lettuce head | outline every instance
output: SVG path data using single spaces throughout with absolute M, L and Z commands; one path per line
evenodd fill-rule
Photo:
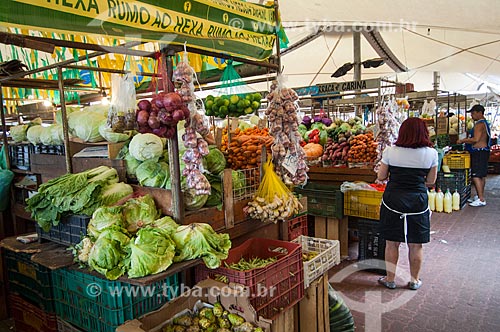
M 141 228 L 146 226 L 150 224 L 159 218 L 159 212 L 151 195 L 145 195 L 140 197 L 131 199 L 127 201 L 124 205 L 123 213 L 125 220 L 127 224 L 127 230 L 131 233 L 135 233 Z
M 226 160 L 224 154 L 215 146 L 209 146 L 209 154 L 203 157 L 203 166 L 209 173 L 214 174 L 219 174 L 225 169 L 226 165 Z
M 106 229 L 101 233 L 92 247 L 88 256 L 88 263 L 90 268 L 102 274 L 109 280 L 115 280 L 122 276 L 126 270 L 126 253 L 125 249 L 131 239 L 124 233 L 126 232 L 118 227 L 111 227 Z
M 117 206 L 109 207 L 105 206 L 99 208 L 93 213 L 92 218 L 89 223 L 87 229 L 88 235 L 95 239 L 97 239 L 103 230 L 116 225 L 121 228 L 126 228 L 126 223 L 122 214 L 123 206 Z

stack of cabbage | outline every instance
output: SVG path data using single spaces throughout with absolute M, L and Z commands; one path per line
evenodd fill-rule
M 97 208 L 106 205 L 111 205 L 126 196 L 131 194 L 133 190 L 131 186 L 124 183 L 119 183 L 117 171 L 113 168 L 105 166 L 101 166 L 81 173 L 71 174 L 67 174 L 50 180 L 39 187 L 38 193 L 27 200 L 27 210 L 31 212 L 32 218 L 37 221 L 41 228 L 46 232 L 50 229 L 52 225 L 57 226 L 62 215 L 81 214 L 90 216 Z
M 226 259 L 231 245 L 228 234 L 216 234 L 209 224 L 194 224 L 179 226 L 173 219 L 167 216 L 162 219 L 150 194 L 139 197 L 130 199 L 122 205 L 110 207 L 102 207 L 95 211 L 88 226 L 88 234 L 74 249 L 75 260 L 106 276 L 109 280 L 114 280 L 127 273 L 130 278 L 142 277 L 151 274 L 159 273 L 167 269 L 172 263 L 201 257 L 209 268 L 216 268 L 220 266 L 221 260 Z
M 138 134 L 133 137 L 129 145 L 124 147 L 118 156 L 127 162 L 127 175 L 131 178 L 136 178 L 142 186 L 171 189 L 171 181 L 168 161 L 168 154 L 162 139 L 153 134 L 148 133 L 146 134 Z M 189 210 L 197 210 L 204 206 L 213 206 L 222 207 L 222 173 L 226 166 L 226 161 L 223 153 L 214 146 L 209 146 L 209 154 L 203 157 L 203 165 L 204 173 L 211 185 L 211 195 L 196 195 L 194 190 L 188 189 L 186 185 L 186 180 L 184 176 L 181 177 L 181 185 L 184 192 L 184 198 L 185 208 Z M 233 170 L 233 187 L 237 190 L 245 187 L 246 182 L 244 174 Z M 181 174 L 185 166 L 184 161 L 179 157 Z M 184 151 L 180 151 L 181 157 Z

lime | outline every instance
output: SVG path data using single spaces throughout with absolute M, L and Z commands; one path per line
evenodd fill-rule
M 219 109 L 219 116 L 222 117 L 226 116 L 228 113 L 228 107 L 226 106 L 221 106 Z
M 213 101 L 215 97 L 212 95 L 208 95 L 206 98 L 207 101 Z
M 211 108 L 206 108 L 206 116 L 213 116 L 215 114 L 212 110 Z
M 260 105 L 261 105 L 260 101 L 253 101 L 251 105 L 251 108 L 255 110 L 258 109 L 259 109 Z
M 220 98 L 226 100 L 228 100 L 230 98 L 226 95 L 221 95 Z
M 251 94 L 247 94 L 245 97 L 246 100 L 253 101 L 253 95 Z
M 214 101 L 212 100 L 207 100 L 205 104 L 205 108 L 207 109 L 211 109 L 214 104 Z
M 241 99 L 243 100 L 239 100 L 238 104 L 237 102 L 237 107 L 238 109 L 242 109 L 246 108 L 245 104 L 245 100 Z
M 240 99 L 238 95 L 234 95 L 230 96 L 230 103 L 232 104 L 236 104 L 238 103 Z
M 244 110 L 245 114 L 250 114 L 254 112 L 254 110 L 250 107 L 248 107 Z
M 262 98 L 262 95 L 258 92 L 257 92 L 253 94 L 253 100 L 256 101 L 260 102 Z
M 215 115 L 216 114 L 217 114 L 219 110 L 219 106 L 216 104 L 214 104 L 211 109 Z
M 245 108 L 247 108 L 251 106 L 251 101 L 249 99 L 245 99 L 244 102 Z
M 230 104 L 228 107 L 229 111 L 232 112 L 237 112 L 238 108 L 237 105 L 233 104 Z
M 222 106 L 224 106 L 225 102 L 224 103 L 224 99 L 220 98 L 216 98 L 215 101 L 219 107 Z
M 224 99 L 224 106 L 226 106 L 226 107 L 230 105 L 230 101 L 228 99 Z

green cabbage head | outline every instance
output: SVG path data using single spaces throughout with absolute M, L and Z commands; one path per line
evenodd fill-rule
M 127 269 L 125 261 L 126 254 L 125 249 L 131 239 L 118 227 L 112 227 L 106 229 L 100 234 L 90 251 L 88 258 L 88 263 L 90 268 L 102 274 L 109 280 L 115 280 L 122 276 Z
M 203 157 L 203 166 L 209 173 L 214 174 L 219 174 L 224 170 L 226 166 L 226 162 L 224 154 L 215 146 L 209 146 L 209 154 Z
M 132 278 L 143 277 L 152 274 L 163 272 L 172 264 L 175 253 L 175 245 L 167 231 L 151 227 L 147 227 L 139 230 L 135 239 L 129 243 L 128 248 L 130 255 L 130 264 L 128 272 L 128 277 Z
M 92 218 L 89 223 L 87 229 L 88 235 L 95 239 L 97 239 L 103 230 L 116 225 L 121 228 L 126 228 L 126 224 L 124 218 L 122 214 L 123 206 L 117 206 L 109 207 L 105 206 L 99 208 L 93 213 Z
M 135 233 L 141 228 L 146 226 L 150 224 L 159 218 L 159 212 L 151 195 L 145 195 L 137 198 L 129 199 L 124 205 L 123 213 L 127 226 L 127 230 L 131 233 Z

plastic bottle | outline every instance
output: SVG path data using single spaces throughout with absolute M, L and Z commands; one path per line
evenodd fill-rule
M 443 192 L 439 189 L 438 189 L 436 194 L 435 209 L 436 212 L 443 212 L 443 204 L 444 196 Z
M 460 210 L 460 195 L 456 189 L 452 196 L 452 209 L 456 211 Z
M 429 207 L 431 211 L 435 211 L 435 209 L 436 193 L 434 189 L 435 188 L 431 188 L 431 189 L 428 193 Z
M 443 202 L 444 212 L 449 213 L 453 212 L 452 207 L 452 195 L 449 190 L 448 188 L 444 196 Z

